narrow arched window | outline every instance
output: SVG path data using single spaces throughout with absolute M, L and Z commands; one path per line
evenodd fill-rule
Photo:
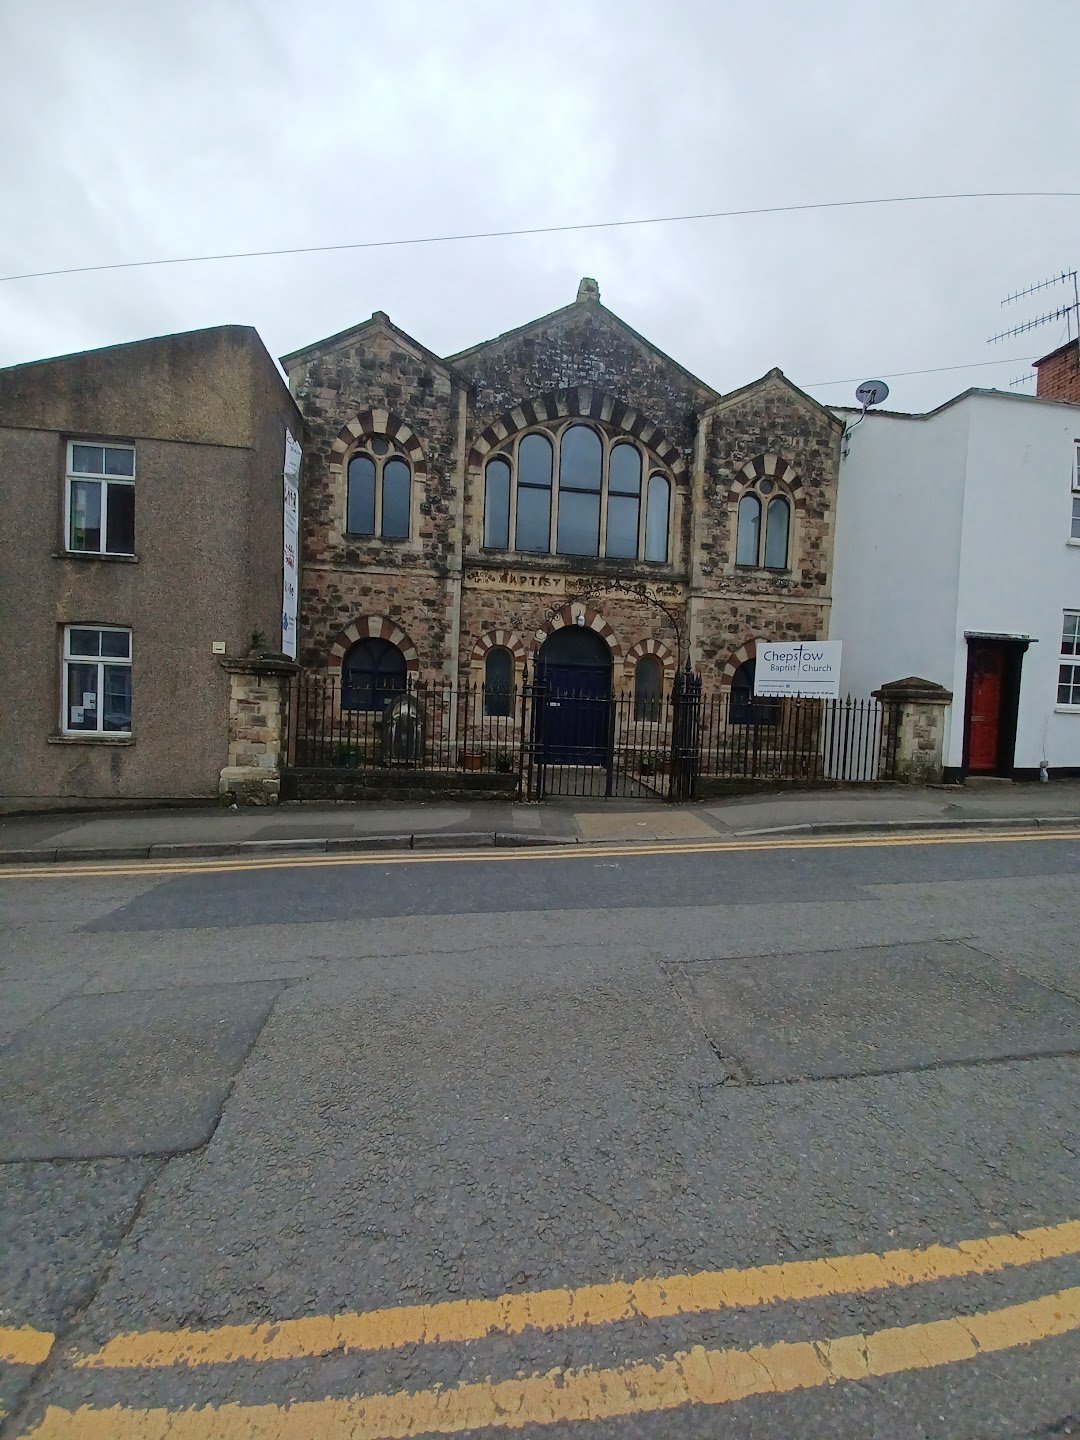
M 494 458 L 488 462 L 485 472 L 485 495 L 484 548 L 504 550 L 509 546 L 510 499 L 511 469 L 505 458 Z
M 372 437 L 365 448 L 350 459 L 347 473 L 346 534 L 360 536 L 379 536 L 385 539 L 407 539 L 410 533 L 412 472 L 408 463 L 401 455 L 394 443 L 383 437 Z
M 397 646 L 383 638 L 372 637 L 359 640 L 346 654 L 342 663 L 342 709 L 382 713 L 391 699 L 406 688 L 407 669 L 404 656 Z
M 356 535 L 375 535 L 376 481 L 376 468 L 374 460 L 366 454 L 353 456 L 348 465 L 347 500 L 347 532 Z
M 510 715 L 513 683 L 513 658 L 509 650 L 503 647 L 495 647 L 489 651 L 485 663 L 483 713 L 488 716 L 502 717 Z
M 534 432 L 524 435 L 518 446 L 517 462 L 518 472 L 515 548 L 520 551 L 544 553 L 550 549 L 551 507 L 553 454 L 551 443 L 544 435 Z
M 384 538 L 408 538 L 410 529 L 410 496 L 411 474 L 408 464 L 403 459 L 391 458 L 384 462 L 382 477 L 382 516 L 381 533 Z
M 662 678 L 662 664 L 656 657 L 651 655 L 644 655 L 639 659 L 635 668 L 634 711 L 635 721 L 653 723 L 659 719 Z
M 739 501 L 736 552 L 736 564 L 742 566 L 757 566 L 759 562 L 759 548 L 761 521 L 761 504 L 756 495 L 747 494 Z
M 645 561 L 663 563 L 667 561 L 670 499 L 670 484 L 665 476 L 653 473 L 650 477 L 648 484 L 645 545 Z
M 790 523 L 790 509 L 786 498 L 779 496 L 769 503 L 766 518 L 766 533 L 764 553 L 764 564 L 766 568 L 782 570 L 786 569 L 788 564 L 788 547 Z
M 621 442 L 611 449 L 609 463 L 606 540 L 605 553 L 610 557 L 635 559 L 638 553 L 642 466 L 641 454 L 635 445 Z
M 572 425 L 564 431 L 560 445 L 559 500 L 557 538 L 557 552 L 561 554 L 596 556 L 599 552 L 600 513 L 603 449 L 599 434 L 588 425 Z

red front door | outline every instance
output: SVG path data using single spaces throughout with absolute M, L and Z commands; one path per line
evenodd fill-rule
M 1001 715 L 1005 662 L 1004 646 L 996 642 L 971 643 L 969 658 L 968 767 L 971 771 L 996 771 L 999 765 L 1001 730 Z

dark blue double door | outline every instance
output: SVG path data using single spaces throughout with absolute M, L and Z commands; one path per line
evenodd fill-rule
M 613 741 L 614 715 L 611 655 L 605 640 L 588 626 L 565 626 L 549 636 L 539 652 L 537 664 L 536 751 L 541 764 L 555 766 L 610 766 Z
M 544 665 L 538 669 L 537 742 L 538 758 L 546 765 L 609 766 L 612 750 L 614 711 L 610 666 Z

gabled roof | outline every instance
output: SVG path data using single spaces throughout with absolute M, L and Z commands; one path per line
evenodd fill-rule
M 447 362 L 392 322 L 384 311 L 375 311 L 369 319 L 333 335 L 307 345 L 295 351 L 280 357 L 280 362 L 287 371 L 291 363 L 308 359 L 349 345 L 373 331 L 383 329 L 405 347 L 445 372 L 450 373 L 452 368 Z
M 450 356 L 447 363 L 465 368 L 469 362 L 491 348 L 553 327 L 560 321 L 576 313 L 598 315 L 608 327 L 632 341 L 636 345 L 684 377 L 691 388 L 696 389 L 705 400 L 720 393 L 676 361 L 669 355 L 634 329 L 619 316 L 600 302 L 598 288 L 587 288 L 587 282 L 582 280 L 576 300 L 567 305 Z
M 778 367 L 773 367 L 760 378 L 725 394 L 704 413 L 708 415 L 721 412 L 737 402 L 749 393 L 771 382 L 780 384 L 794 396 L 802 405 L 813 413 L 823 416 L 832 424 L 844 425 L 835 412 L 835 408 L 824 405 L 792 382 Z

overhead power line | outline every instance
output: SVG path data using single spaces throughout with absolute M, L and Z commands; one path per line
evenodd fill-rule
M 998 360 L 920 369 L 903 372 L 890 372 L 866 371 L 862 375 L 848 379 L 819 382 L 806 382 L 803 388 L 824 388 L 846 384 L 859 384 L 871 373 L 878 379 L 891 379 L 993 366 L 998 366 L 1019 363 L 1028 363 L 1040 356 L 1029 357 L 1004 357 Z
M 457 233 L 210 254 L 190 255 L 76 266 L 1 276 L 0 283 L 15 281 L 160 266 L 412 246 L 558 234 L 655 225 L 876 206 L 971 200 L 1080 199 L 1080 191 L 999 191 L 910 195 L 781 205 L 695 213 Z

